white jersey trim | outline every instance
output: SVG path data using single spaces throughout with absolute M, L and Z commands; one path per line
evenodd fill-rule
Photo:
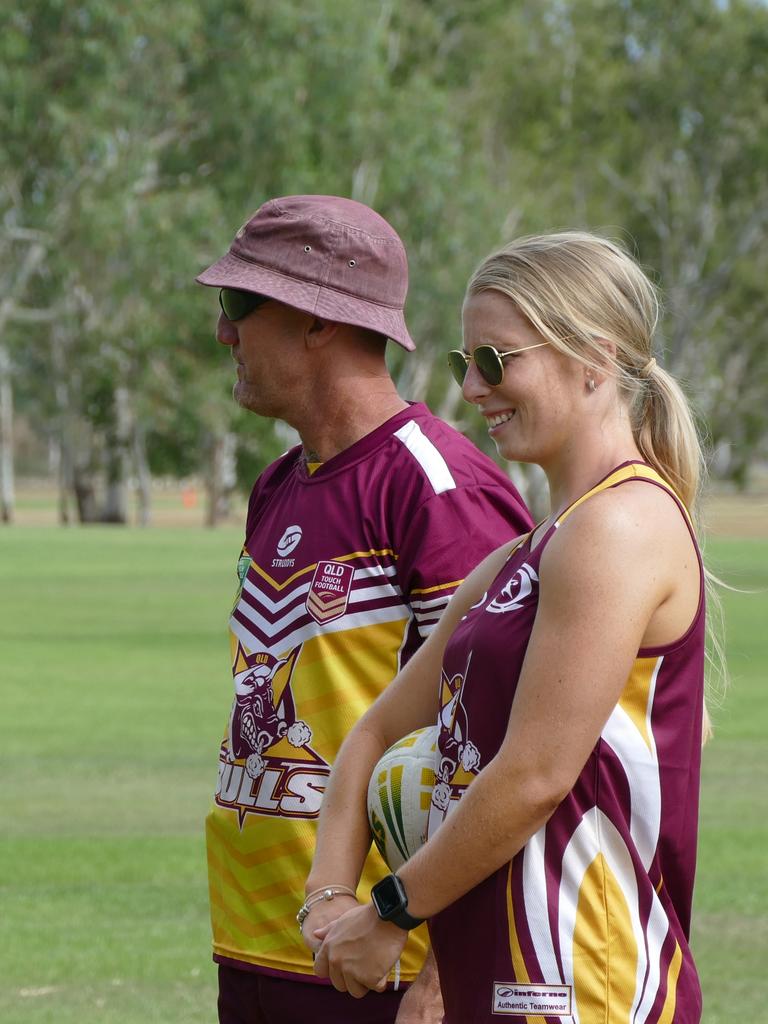
M 442 493 L 448 490 L 456 488 L 456 483 L 445 460 L 433 443 L 426 437 L 417 423 L 411 420 L 398 430 L 394 434 L 410 452 L 419 464 L 427 477 L 436 494 Z
M 276 631 L 272 627 L 260 636 L 250 630 L 248 626 L 234 618 L 230 618 L 230 630 L 251 651 L 264 651 L 277 657 L 313 637 L 366 626 L 392 622 L 403 621 L 410 617 L 408 607 L 400 603 L 389 606 L 362 612 L 348 613 L 336 620 L 320 625 L 313 621 L 301 624 L 293 632 L 276 641 L 271 640 Z

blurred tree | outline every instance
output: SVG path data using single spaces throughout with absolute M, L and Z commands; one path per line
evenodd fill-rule
M 61 518 L 90 518 L 127 519 L 127 480 L 135 480 L 140 522 L 148 522 L 150 473 L 197 474 L 207 483 L 207 522 L 218 521 L 235 478 L 247 489 L 257 468 L 286 446 L 280 427 L 237 410 L 230 397 L 231 365 L 213 340 L 215 298 L 192 284 L 193 275 L 222 252 L 248 213 L 271 195 L 302 192 L 339 193 L 372 204 L 398 228 L 409 250 L 412 283 L 407 315 L 420 349 L 415 357 L 393 352 L 393 369 L 406 396 L 424 398 L 487 447 L 487 437 L 450 382 L 442 356 L 460 334 L 459 308 L 466 278 L 484 253 L 514 234 L 581 225 L 622 236 L 657 274 L 667 302 L 660 337 L 667 365 L 684 377 L 716 447 L 715 470 L 744 486 L 753 460 L 766 453 L 768 364 L 764 334 L 768 215 L 768 9 L 756 0 L 684 0 L 672 8 L 658 0 L 440 0 L 315 0 L 171 0 L 160 8 L 149 0 L 31 0 L 21 8 L 0 11 L 0 253 L 6 263 L 0 273 L 0 516 L 13 504 L 9 436 L 11 399 L 59 451 Z

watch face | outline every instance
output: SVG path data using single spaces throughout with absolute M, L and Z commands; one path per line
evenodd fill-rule
M 391 875 L 376 884 L 372 893 L 380 917 L 385 920 L 404 906 L 404 895 L 395 877 Z

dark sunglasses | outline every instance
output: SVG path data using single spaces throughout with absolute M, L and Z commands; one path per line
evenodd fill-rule
M 459 386 L 463 386 L 470 361 L 474 361 L 478 371 L 485 382 L 491 386 L 497 386 L 502 382 L 504 371 L 504 360 L 516 356 L 522 352 L 547 345 L 548 341 L 511 351 L 501 352 L 491 345 L 479 345 L 471 355 L 461 350 L 453 350 L 448 353 L 448 364 L 455 379 Z
M 219 302 L 224 315 L 231 321 L 241 320 L 261 305 L 269 301 L 269 297 L 260 294 L 229 288 L 221 288 L 219 294 Z

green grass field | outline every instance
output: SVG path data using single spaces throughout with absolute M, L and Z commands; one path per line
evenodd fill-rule
M 0 1019 L 6 1024 L 189 1024 L 215 1021 L 214 971 L 210 961 L 202 823 L 214 782 L 217 748 L 230 700 L 226 631 L 240 531 L 20 528 L 0 530 L 0 760 Z M 768 1022 L 766 851 L 768 836 L 768 628 L 768 540 L 719 540 L 711 545 L 715 569 L 735 585 L 761 593 L 725 595 L 733 688 L 723 709 L 716 713 L 716 739 L 705 751 L 701 847 L 693 941 L 705 987 L 705 1024 Z

